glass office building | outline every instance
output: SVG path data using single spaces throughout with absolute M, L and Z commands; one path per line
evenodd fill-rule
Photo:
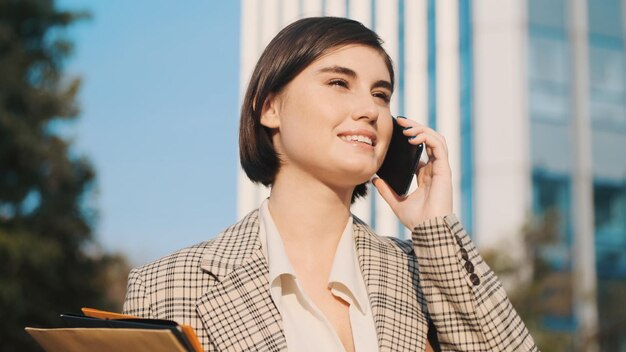
M 533 212 L 539 215 L 554 208 L 559 215 L 560 240 L 547 255 L 552 266 L 561 270 L 578 273 L 576 263 L 580 261 L 580 252 L 575 251 L 576 236 L 590 238 L 589 247 L 593 248 L 590 264 L 595 267 L 597 300 L 603 302 L 612 281 L 626 281 L 626 150 L 626 67 L 624 26 L 625 10 L 624 2 L 619 0 L 582 2 L 584 6 L 583 16 L 572 16 L 574 2 L 562 0 L 533 0 L 528 2 L 529 84 L 529 109 L 533 196 Z M 588 188 L 592 194 L 587 205 L 582 207 L 576 203 L 576 193 L 582 188 Z M 570 321 L 550 321 L 557 327 L 576 326 L 580 319 L 573 308 Z M 581 128 L 588 129 L 587 137 L 580 138 L 576 130 Z M 579 220 L 584 217 L 588 218 L 589 230 L 583 233 L 585 225 Z M 581 36 L 572 35 L 572 28 L 583 28 Z M 600 310 L 600 315 L 609 314 Z
M 558 214 L 558 241 L 544 250 L 547 262 L 556 270 L 575 273 L 580 297 L 593 290 L 592 301 L 574 301 L 569 318 L 547 321 L 548 328 L 571 330 L 586 324 L 597 325 L 596 298 L 601 301 L 609 283 L 626 281 L 626 113 L 625 0 L 519 0 L 509 1 L 487 0 L 242 0 L 241 89 L 242 93 L 259 53 L 280 28 L 301 17 L 324 15 L 343 16 L 357 19 L 380 34 L 395 64 L 398 77 L 391 114 L 404 115 L 435 128 L 445 136 L 449 144 L 451 165 L 453 172 L 455 211 L 480 248 L 518 248 L 523 227 L 531 217 L 538 218 L 550 210 Z M 405 231 L 380 197 L 371 191 L 369 197 L 356 203 L 352 211 L 384 235 L 407 236 Z M 257 207 L 270 191 L 251 184 L 241 172 L 239 187 L 239 216 Z

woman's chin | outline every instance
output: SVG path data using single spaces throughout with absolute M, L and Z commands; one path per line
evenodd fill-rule
M 348 178 L 353 178 L 359 180 L 364 180 L 362 183 L 368 180 L 375 174 L 377 170 L 377 166 L 375 163 L 371 162 L 366 163 L 362 162 L 360 163 L 355 162 L 351 163 L 344 163 L 340 168 L 340 172 Z
M 371 179 L 375 174 L 375 172 L 368 170 L 367 171 L 363 170 L 359 170 L 359 171 L 348 172 L 346 177 L 344 178 L 345 182 L 345 184 L 353 187 L 367 182 L 371 180 Z

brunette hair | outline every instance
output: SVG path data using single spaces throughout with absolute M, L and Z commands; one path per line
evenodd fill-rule
M 384 58 L 391 80 L 392 88 L 394 84 L 394 72 L 391 59 L 382 46 L 382 41 L 377 34 L 359 22 L 347 18 L 329 17 L 312 17 L 302 19 L 292 23 L 280 31 L 265 48 L 254 69 L 242 103 L 240 119 L 239 146 L 241 166 L 251 181 L 268 186 L 273 184 L 281 163 L 273 144 L 271 130 L 262 125 L 260 121 L 263 106 L 270 95 L 279 93 L 284 87 L 311 63 L 326 53 L 331 49 L 352 44 L 364 45 L 376 49 Z M 352 202 L 367 193 L 366 183 L 357 185 L 352 195 Z

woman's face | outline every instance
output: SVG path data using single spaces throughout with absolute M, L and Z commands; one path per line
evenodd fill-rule
M 382 55 L 371 47 L 360 45 L 349 45 L 331 49 L 299 73 L 279 94 L 271 97 L 264 106 L 261 121 L 263 125 L 274 129 L 273 143 L 282 161 L 279 173 L 292 171 L 303 172 L 331 185 L 342 187 L 353 187 L 368 180 L 378 169 L 382 162 L 391 137 L 392 125 L 389 104 L 392 92 L 390 76 Z

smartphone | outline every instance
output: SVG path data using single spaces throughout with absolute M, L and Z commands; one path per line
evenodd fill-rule
M 403 134 L 403 128 L 397 122 L 396 118 L 392 118 L 393 122 L 393 134 L 383 163 L 376 174 L 382 179 L 400 196 L 407 196 L 413 176 L 417 170 L 420 158 L 424 148 L 423 144 L 413 145 L 408 142 L 408 137 Z

